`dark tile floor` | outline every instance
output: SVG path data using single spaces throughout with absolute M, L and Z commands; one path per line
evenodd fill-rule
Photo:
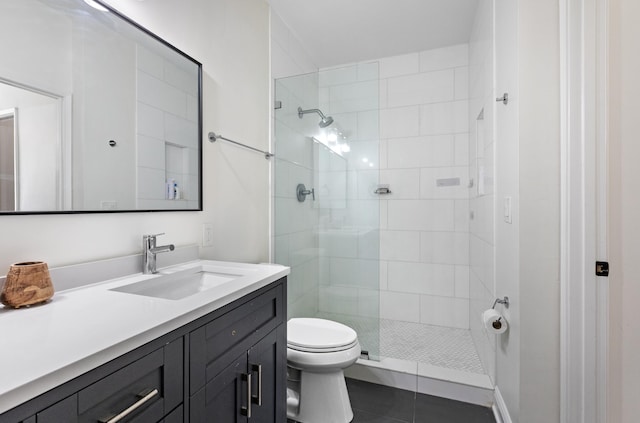
M 493 413 L 490 408 L 398 389 L 347 378 L 347 386 L 354 415 L 353 423 L 495 423 Z

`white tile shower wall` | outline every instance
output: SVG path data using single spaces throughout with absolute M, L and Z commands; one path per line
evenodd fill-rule
M 314 183 L 313 162 L 313 142 L 311 138 L 318 122 L 311 118 L 299 119 L 297 112 L 298 106 L 305 108 L 316 107 L 318 95 L 317 77 L 315 74 L 278 79 L 275 85 L 275 98 L 282 102 L 282 108 L 275 110 L 274 135 L 275 139 L 274 194 L 274 262 L 292 267 L 288 280 L 288 309 L 289 317 L 313 316 L 317 313 L 319 299 L 318 295 L 320 274 L 320 261 L 316 229 L 318 224 L 318 213 L 312 201 L 299 202 L 296 197 L 296 186 L 301 183 L 310 188 Z
M 378 81 L 372 80 L 372 62 L 322 71 L 320 79 L 320 108 L 351 130 L 347 198 L 354 198 L 345 214 L 346 220 L 367 208 L 366 201 L 378 201 L 380 264 L 375 264 L 361 247 L 363 243 L 347 239 L 332 239 L 333 252 L 342 256 L 330 258 L 332 271 L 321 293 L 321 311 L 331 312 L 340 294 L 359 295 L 340 285 L 341 278 L 363 272 L 363 280 L 341 281 L 352 290 L 368 282 L 367 275 L 373 278 L 372 265 L 379 274 L 381 318 L 469 329 L 469 187 L 469 91 L 468 46 L 464 44 L 440 49 L 380 59 Z M 390 185 L 392 194 L 381 199 L 372 193 L 378 183 Z M 439 179 L 458 181 L 452 186 L 437 187 Z M 379 114 L 373 109 L 379 100 Z
M 333 207 L 320 206 L 319 239 L 320 253 L 327 272 L 321 278 L 319 307 L 321 312 L 363 317 L 378 317 L 380 305 L 379 300 L 379 272 L 380 232 L 378 228 L 380 217 L 378 197 L 373 193 L 378 184 L 380 162 L 379 152 L 378 83 L 378 62 L 370 62 L 323 70 L 319 74 L 319 109 L 335 118 L 332 127 L 337 129 L 339 135 L 345 136 L 351 150 L 343 155 L 346 167 L 346 201 Z
M 137 208 L 184 208 L 197 206 L 197 167 L 198 147 L 196 142 L 198 133 L 197 116 L 198 87 L 186 73 L 162 57 L 142 47 L 137 47 L 137 165 L 138 169 L 137 192 Z M 166 199 L 166 182 L 172 179 L 177 183 L 180 191 L 180 198 L 173 200 Z
M 273 252 L 272 258 L 275 262 L 291 266 L 291 273 L 288 279 L 288 303 L 289 317 L 313 316 L 317 313 L 319 300 L 319 283 L 323 275 L 316 231 L 319 216 L 311 201 L 298 202 L 295 196 L 297 183 L 303 183 L 311 189 L 314 181 L 312 143 L 311 138 L 318 127 L 315 118 L 307 115 L 304 120 L 297 117 L 297 106 L 306 109 L 318 107 L 319 89 L 318 85 L 317 68 L 298 39 L 280 17 L 271 8 L 270 15 L 271 45 L 271 72 L 275 82 L 272 100 L 281 102 L 283 108 L 271 110 L 274 123 L 272 130 L 272 149 L 276 154 L 273 178 L 274 188 L 273 209 L 274 213 Z
M 485 370 L 495 384 L 496 340 L 495 335 L 488 334 L 481 323 L 481 313 L 491 306 L 495 297 L 494 264 L 494 204 L 495 200 L 493 179 L 494 171 L 494 116 L 495 98 L 493 76 L 493 14 L 492 1 L 479 1 L 470 40 L 469 51 L 469 117 L 470 135 L 468 141 L 468 152 L 470 177 L 475 179 L 475 187 L 471 191 L 469 207 L 473 217 L 469 222 L 469 254 L 470 266 L 469 270 L 470 326 L 472 337 Z M 478 190 L 479 182 L 483 185 L 483 193 Z
M 380 248 L 385 285 L 381 287 L 381 318 L 409 321 L 467 329 L 469 325 L 468 253 L 469 249 L 468 216 L 469 175 L 468 166 L 468 46 L 464 44 L 427 51 L 381 59 L 381 102 L 380 119 L 383 168 L 380 173 L 380 183 L 389 184 L 392 194 L 382 200 L 384 204 Z M 454 184 L 449 186 L 438 186 L 438 180 L 446 180 Z

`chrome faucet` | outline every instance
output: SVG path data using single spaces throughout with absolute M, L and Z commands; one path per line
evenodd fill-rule
M 143 274 L 150 274 L 157 273 L 156 264 L 156 254 L 164 252 L 173 251 L 175 248 L 173 244 L 170 244 L 162 246 L 156 246 L 157 236 L 164 235 L 164 232 L 159 234 L 151 235 L 143 235 Z

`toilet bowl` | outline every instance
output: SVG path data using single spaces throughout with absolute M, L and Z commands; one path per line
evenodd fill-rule
M 311 318 L 292 318 L 287 323 L 287 358 L 288 366 L 287 395 L 287 418 L 302 423 L 347 423 L 354 419 L 345 382 L 343 370 L 354 363 L 359 358 L 361 351 L 356 332 L 343 324 L 323 319 Z

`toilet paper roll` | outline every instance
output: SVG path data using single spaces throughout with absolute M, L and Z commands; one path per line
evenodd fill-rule
M 505 332 L 508 328 L 508 323 L 504 316 L 494 309 L 489 309 L 484 311 L 482 315 L 482 320 L 485 327 L 490 333 L 497 334 L 501 334 Z

